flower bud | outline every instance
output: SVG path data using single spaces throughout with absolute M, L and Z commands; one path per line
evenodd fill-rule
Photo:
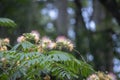
M 6 37 L 3 41 L 8 44 L 9 44 L 10 40 L 7 38 Z
M 25 37 L 23 36 L 21 36 L 17 38 L 17 42 L 21 42 L 25 41 Z

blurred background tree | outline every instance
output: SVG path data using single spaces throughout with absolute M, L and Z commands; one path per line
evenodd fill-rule
M 9 18 L 15 21 L 17 25 L 17 27 L 16 28 L 12 28 L 1 26 L 0 27 L 0 37 L 8 37 L 12 40 L 11 44 L 16 43 L 16 38 L 23 33 L 28 32 L 32 30 L 38 30 L 41 34 L 42 35 L 46 35 L 52 37 L 50 38 L 54 38 L 59 35 L 63 35 L 70 38 L 75 44 L 76 50 L 77 50 L 84 56 L 85 60 L 91 64 L 96 70 L 106 71 L 118 74 L 118 78 L 120 74 L 120 45 L 120 4 L 120 0 L 105 0 L 107 1 L 101 0 L 0 0 L 0 17 L 4 17 Z M 76 57 L 80 59 L 81 59 L 81 57 L 75 53 Z

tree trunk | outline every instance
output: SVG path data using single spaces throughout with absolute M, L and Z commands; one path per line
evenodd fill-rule
M 102 31 L 98 33 L 96 33 L 94 34 L 90 43 L 92 43 L 89 45 L 92 45 L 91 50 L 92 53 L 94 57 L 95 69 L 98 70 L 104 71 L 113 72 L 113 55 L 114 57 L 113 52 L 113 45 L 112 36 L 113 32 L 112 27 L 110 24 L 111 23 L 107 23 L 108 17 L 111 19 L 110 16 L 104 9 L 99 2 L 100 1 L 94 0 L 93 4 L 94 6 L 93 5 L 94 9 L 93 7 L 94 10 L 93 19 L 96 24 L 96 30 L 98 31 Z
M 69 25 L 68 20 L 67 6 L 68 3 L 67 0 L 56 0 L 56 3 L 55 3 L 58 9 L 58 14 L 57 23 L 56 27 L 57 25 L 57 31 L 58 35 L 63 35 L 67 36 L 68 32 L 68 23 Z
M 118 2 L 118 5 L 116 1 L 118 0 L 99 0 L 102 5 L 111 13 L 114 18 L 115 16 L 115 18 L 119 25 L 120 25 L 120 6 L 118 6 L 119 4 Z
M 88 51 L 88 46 L 90 45 L 87 44 L 89 40 L 88 39 L 88 29 L 87 31 L 86 27 L 82 14 L 82 5 L 80 1 L 78 0 L 74 0 L 74 2 L 76 6 L 75 13 L 76 11 L 75 20 L 76 20 L 75 23 L 76 21 L 74 29 L 75 33 L 75 38 L 76 50 L 80 52 L 80 53 L 80 55 L 79 55 L 79 54 L 76 54 L 77 57 L 81 59 L 81 57 L 79 56 L 81 55 L 83 56 L 84 55 L 85 56 Z

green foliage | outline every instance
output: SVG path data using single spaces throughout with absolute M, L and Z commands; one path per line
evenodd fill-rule
M 56 41 L 57 42 L 54 42 L 50 39 L 47 37 L 43 37 L 42 40 L 39 36 L 39 32 L 38 34 L 36 31 L 34 31 L 30 33 L 25 33 L 17 39 L 18 43 L 9 50 L 8 51 L 7 45 L 8 43 L 9 45 L 9 40 L 8 38 L 2 39 L 1 40 L 0 44 L 3 44 L 4 45 L 0 45 L 0 80 L 19 80 L 17 79 L 24 80 L 72 80 L 81 79 L 81 77 L 83 77 L 85 78 L 93 72 L 95 72 L 94 71 L 90 65 L 89 65 L 85 62 L 79 60 L 70 53 L 65 52 L 67 50 L 72 51 L 73 49 L 73 45 L 71 42 L 71 41 L 64 37 L 58 37 Z M 64 53 L 62 50 L 65 50 Z M 7 43 L 5 44 L 2 43 Z
M 12 48 L 11 50 L 7 51 L 1 51 L 0 54 L 0 60 L 1 58 L 0 65 L 0 80 L 18 80 L 16 79 L 25 80 L 46 80 L 44 79 L 46 75 L 50 77 L 55 77 L 55 80 L 74 80 L 79 78 L 80 77 L 86 77 L 94 71 L 91 67 L 91 66 L 86 63 L 81 61 L 77 59 L 70 53 L 59 51 L 55 50 L 47 51 L 43 53 L 38 52 L 36 49 L 37 46 L 36 45 L 26 41 L 19 43 Z
M 13 20 L 6 18 L 0 18 L 0 26 L 7 27 L 15 27 L 16 25 L 16 24 Z

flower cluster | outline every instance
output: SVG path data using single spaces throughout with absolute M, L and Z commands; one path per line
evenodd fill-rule
M 95 74 L 93 74 L 88 77 L 87 80 L 117 80 L 115 75 L 111 73 L 107 74 L 106 74 L 102 72 L 98 72 Z
M 24 33 L 22 36 L 18 37 L 17 41 L 19 42 L 28 41 L 34 43 L 36 43 L 37 48 L 39 52 L 43 52 L 45 50 L 59 49 L 60 50 L 66 49 L 70 51 L 72 51 L 74 47 L 73 43 L 68 39 L 66 37 L 62 36 L 57 37 L 56 40 L 57 41 L 52 41 L 50 38 L 45 36 L 40 38 L 40 36 L 38 32 L 37 31 L 33 31 L 30 33 Z
M 59 36 L 58 38 L 57 36 L 56 43 L 58 46 L 57 46 L 59 49 L 66 48 L 70 50 L 71 52 L 73 50 L 74 46 L 72 42 L 70 40 L 63 36 Z
M 49 38 L 45 36 L 43 37 L 42 38 L 40 41 L 39 47 L 40 46 L 45 49 L 55 49 L 56 47 L 56 43 L 54 42 Z
M 39 43 L 38 47 L 38 51 L 42 52 L 47 49 L 48 50 L 56 49 L 61 50 L 66 49 L 72 51 L 74 47 L 74 46 L 70 40 L 62 36 L 63 37 L 59 36 L 61 37 L 57 37 L 56 41 L 53 41 L 49 38 L 45 36 L 46 37 L 42 37 Z
M 3 39 L 0 39 L 0 51 L 6 51 L 7 49 L 7 45 L 9 45 L 10 40 L 7 38 Z
M 33 31 L 30 33 L 25 33 L 21 36 L 17 38 L 17 42 L 29 41 L 35 43 L 37 43 L 39 40 L 40 35 L 39 34 L 37 31 Z

